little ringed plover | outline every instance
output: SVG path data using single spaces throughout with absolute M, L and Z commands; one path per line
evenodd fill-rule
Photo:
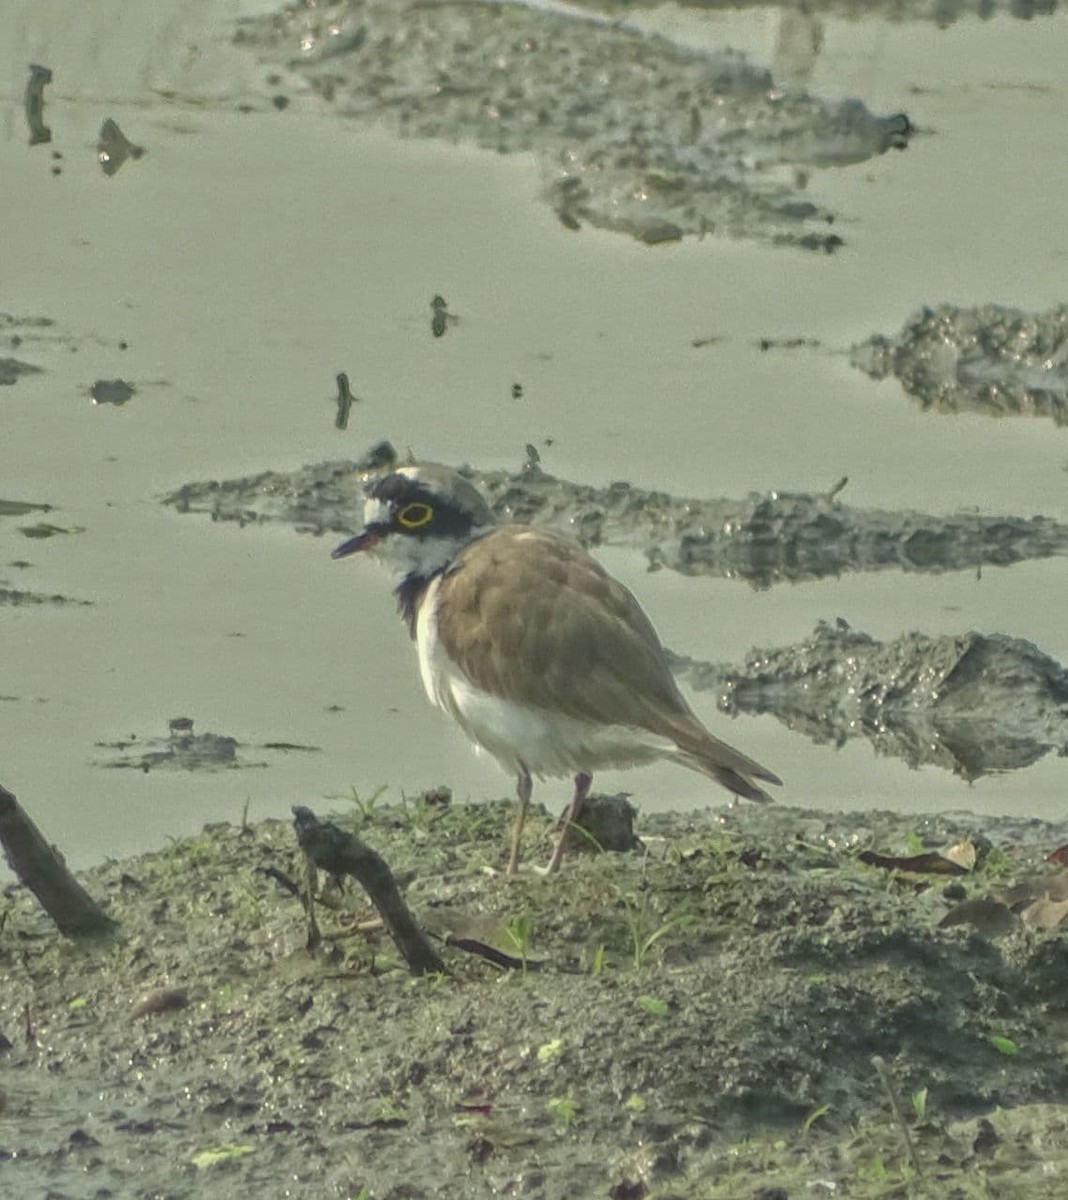
M 518 804 L 507 871 L 515 873 L 533 778 L 573 776 L 574 794 L 547 870 L 558 870 L 570 830 L 590 790 L 593 771 L 669 760 L 705 774 L 735 794 L 755 801 L 769 798 L 755 781 L 781 784 L 778 776 L 707 732 L 677 688 L 655 630 L 634 596 L 570 537 L 520 524 L 499 525 L 481 493 L 456 471 L 433 463 L 398 468 L 370 485 L 364 511 L 364 529 L 332 551 L 336 559 L 367 550 L 396 572 L 398 608 L 417 647 L 423 685 L 431 702 L 454 718 L 466 735 L 516 778 Z

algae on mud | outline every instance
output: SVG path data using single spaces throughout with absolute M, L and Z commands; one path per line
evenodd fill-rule
M 1015 932 L 995 942 L 936 924 L 951 902 L 941 892 L 859 865 L 854 850 L 981 835 L 999 847 L 963 886 L 981 894 L 997 876 L 1028 869 L 1068 832 L 1036 821 L 817 814 L 768 806 L 714 815 L 648 817 L 640 827 L 649 855 L 577 855 L 557 879 L 524 875 L 510 882 L 479 868 L 500 858 L 509 805 L 425 805 L 364 805 L 359 834 L 389 859 L 426 927 L 499 936 L 526 913 L 530 953 L 548 964 L 542 972 L 496 974 L 484 963 L 449 958 L 450 975 L 412 981 L 379 936 L 361 926 L 362 898 L 343 894 L 321 958 L 306 955 L 302 910 L 271 872 L 294 873 L 298 852 L 288 823 L 213 827 L 160 853 L 88 871 L 84 880 L 122 922 L 126 941 L 100 953 L 61 943 L 23 895 L 9 895 L 0 946 L 0 1028 L 7 1037 L 5 1171 L 21 1194 L 83 1195 L 87 1185 L 125 1195 L 211 1196 L 287 1187 L 302 1194 L 387 1196 L 615 1196 L 748 1197 L 774 1186 L 804 1195 L 815 1178 L 850 1196 L 1059 1196 L 1067 1169 L 1064 936 Z M 915 1177 L 870 1057 L 883 1055 L 902 1098 L 927 1092 L 913 1129 L 923 1178 Z M 146 1006 L 146 992 L 184 990 L 185 1006 Z M 548 841 L 552 823 L 543 816 L 532 825 Z

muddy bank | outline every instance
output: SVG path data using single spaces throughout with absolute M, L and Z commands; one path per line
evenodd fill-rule
M 969 411 L 992 417 L 1019 416 L 1049 417 L 1058 425 L 1068 424 L 1068 306 L 1059 306 L 1034 315 L 997 304 L 968 309 L 947 305 L 924 309 L 906 324 L 896 337 L 877 335 L 852 348 L 852 364 L 878 381 L 895 375 L 904 390 L 921 408 L 951 413 Z
M 939 765 L 970 781 L 990 773 L 1025 768 L 1051 752 L 1068 757 L 1068 671 L 1025 639 L 968 632 L 953 636 L 931 637 L 913 632 L 885 644 L 839 621 L 833 626 L 822 622 L 808 640 L 791 646 L 753 651 L 741 668 L 709 664 L 670 654 L 672 670 L 696 689 L 716 691 L 721 709 L 733 713 L 769 713 L 818 744 L 842 745 L 852 738 L 865 737 L 878 753 L 901 758 L 911 766 Z
M 122 923 L 123 940 L 91 950 L 60 941 L 23 892 L 6 897 L 0 948 L 0 1056 L 4 1061 L 3 1172 L 19 1195 L 226 1195 L 276 1191 L 282 1177 L 304 1194 L 385 1196 L 806 1196 L 815 1177 L 852 1196 L 879 1196 L 911 1179 L 913 1196 L 1055 1196 L 1068 1168 L 1063 1043 L 1065 976 L 1062 934 L 1014 921 L 1000 938 L 938 923 L 952 909 L 1023 875 L 1054 871 L 1041 861 L 1068 831 L 1025 819 L 1001 822 L 959 815 L 907 820 L 884 813 L 832 816 L 774 807 L 645 819 L 638 825 L 649 854 L 575 856 L 558 878 L 488 876 L 481 867 L 503 863 L 510 805 L 446 805 L 361 803 L 352 817 L 362 837 L 390 860 L 425 928 L 485 939 L 529 960 L 529 970 L 501 974 L 484 961 L 445 951 L 450 975 L 412 981 L 357 893 L 331 894 L 319 913 L 326 949 L 309 957 L 301 906 L 283 883 L 301 875 L 290 824 L 214 827 L 163 852 L 89 871 L 84 882 Z M 886 872 L 858 862 L 858 850 L 941 849 L 968 837 L 979 851 L 977 866 L 950 879 Z M 913 1163 L 872 1055 L 882 1056 L 915 1145 Z M 547 854 L 553 823 L 544 814 L 531 823 L 526 860 Z
M 830 252 L 843 242 L 832 228 L 836 215 L 808 198 L 804 169 L 855 164 L 907 144 L 912 131 L 905 115 L 873 115 L 859 99 L 832 100 L 782 88 L 769 72 L 730 50 L 710 55 L 634 29 L 621 20 L 569 8 L 538 8 L 524 4 L 384 3 L 380 0 L 347 0 L 321 7 L 299 4 L 243 23 L 237 41 L 265 62 L 297 69 L 339 112 L 366 125 L 383 126 L 405 137 L 444 139 L 505 153 L 533 153 L 541 164 L 546 198 L 568 229 L 591 224 L 627 233 L 652 244 L 710 232 Z
M 1043 517 L 986 516 L 972 512 L 946 515 L 855 508 L 840 501 L 845 479 L 825 493 L 754 493 L 743 499 L 694 499 L 645 490 L 620 481 L 601 489 L 554 477 L 532 461 L 516 472 L 462 470 L 486 495 L 499 519 L 527 522 L 565 531 L 589 546 L 626 545 L 643 552 L 652 567 L 665 567 L 685 574 L 744 579 L 755 587 L 835 576 L 847 571 L 941 572 L 1064 555 L 1068 550 L 1068 525 Z M 188 483 L 162 500 L 182 512 L 208 513 L 214 520 L 287 522 L 303 532 L 347 534 L 361 526 L 366 472 L 389 468 L 396 459 L 391 446 L 383 442 L 361 460 L 315 464 L 291 473 L 267 472 L 235 480 Z

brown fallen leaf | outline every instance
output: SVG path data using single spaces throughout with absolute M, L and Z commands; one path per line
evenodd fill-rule
M 968 874 L 967 869 L 943 855 L 933 852 L 909 856 L 886 856 L 873 851 L 863 851 L 858 856 L 860 861 L 869 865 L 884 869 L 924 874 L 957 876 Z
M 1063 844 L 1046 856 L 1046 861 L 1059 866 L 1068 866 L 1068 844 Z
M 944 852 L 944 857 L 969 872 L 974 870 L 977 858 L 977 850 L 975 844 L 969 839 L 965 839 L 952 846 Z
M 1020 919 L 1030 928 L 1050 930 L 1061 926 L 1068 915 L 1068 900 L 1053 900 L 1042 896 L 1020 912 Z
M 947 912 L 939 923 L 939 928 L 947 928 L 959 925 L 970 925 L 981 934 L 989 938 L 1003 936 L 1011 932 L 1018 924 L 1018 918 L 1006 904 L 991 898 L 972 898 L 959 903 Z
M 1050 874 L 1028 877 L 1009 887 L 998 890 L 996 897 L 1016 910 L 1041 898 L 1059 902 L 1068 900 L 1068 869 L 1063 868 Z
M 134 1019 L 147 1015 L 179 1010 L 187 1006 L 189 1002 L 188 992 L 182 988 L 164 988 L 147 994 L 135 1005 L 132 1011 L 132 1015 Z

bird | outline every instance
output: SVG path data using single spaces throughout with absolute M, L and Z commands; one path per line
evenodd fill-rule
M 571 536 L 521 523 L 500 524 L 480 491 L 459 472 L 442 464 L 425 462 L 401 466 L 375 479 L 367 488 L 362 530 L 335 547 L 333 559 L 367 552 L 393 571 L 398 610 L 417 649 L 422 684 L 431 703 L 452 717 L 467 736 L 515 778 L 517 802 L 507 873 L 514 876 L 519 867 L 521 838 L 535 779 L 573 777 L 574 792 L 546 872 L 556 873 L 590 790 L 594 771 L 669 760 L 709 776 L 733 794 L 755 801 L 771 799 L 758 783 L 782 784 L 777 775 L 708 732 L 677 687 L 655 628 L 635 597 Z

